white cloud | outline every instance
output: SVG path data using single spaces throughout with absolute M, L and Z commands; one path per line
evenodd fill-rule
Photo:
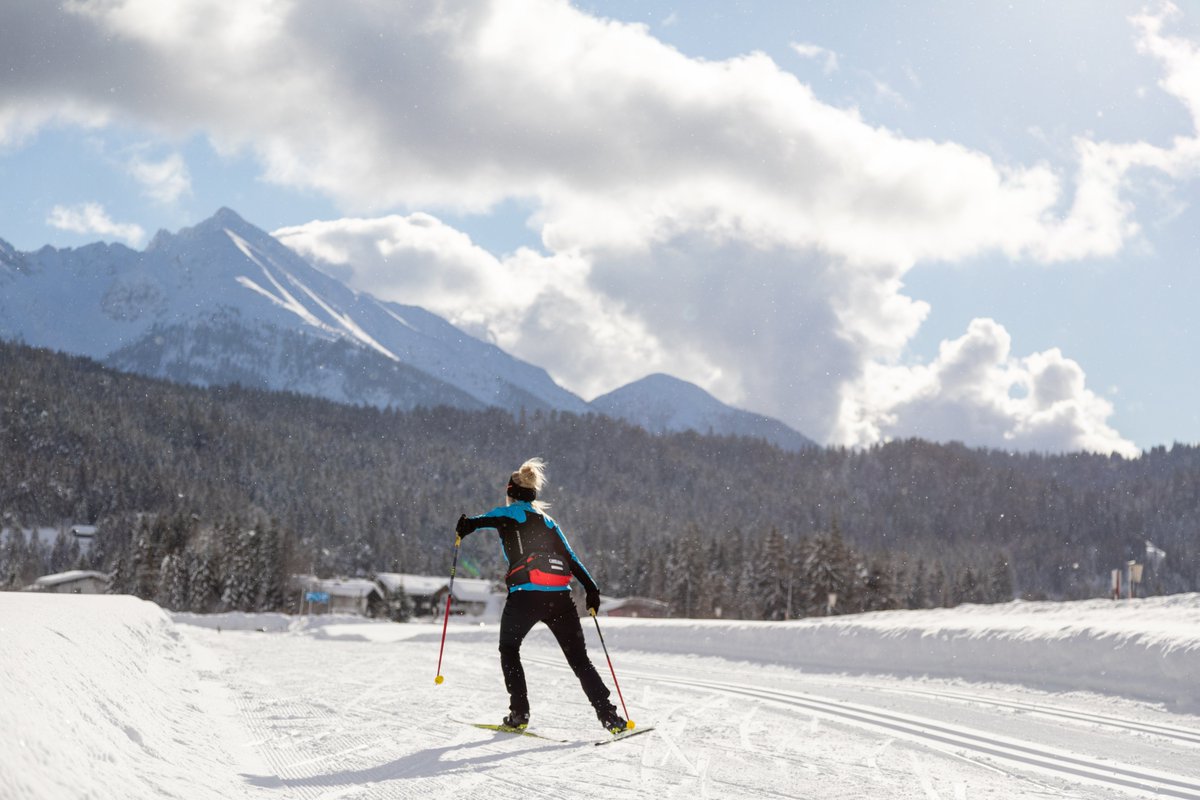
M 1139 51 L 1158 60 L 1165 71 L 1160 86 L 1184 105 L 1192 115 L 1193 129 L 1188 135 L 1175 136 L 1169 148 L 1143 142 L 1121 143 L 1097 142 L 1081 137 L 1075 140 L 1078 162 L 1073 204 L 1062 224 L 1052 229 L 1029 249 L 1030 256 L 1051 262 L 1073 260 L 1098 255 L 1113 255 L 1141 230 L 1134 218 L 1134 207 L 1126 195 L 1130 185 L 1147 174 L 1168 176 L 1177 180 L 1193 178 L 1200 174 L 1200 50 L 1194 42 L 1163 34 L 1166 22 L 1180 13 L 1176 6 L 1167 2 L 1158 13 L 1144 12 L 1130 19 L 1137 33 L 1136 45 Z
M 176 153 L 160 161 L 150 161 L 137 157 L 132 158 L 127 165 L 130 174 L 143 188 L 144 193 L 157 202 L 168 205 L 175 203 L 182 196 L 191 192 L 191 180 L 189 171 L 183 157 Z
M 65 5 L 13 0 L 1 32 L 0 141 L 70 108 L 96 117 L 130 119 L 174 133 L 204 130 L 218 148 L 257 153 L 268 181 L 326 193 L 359 217 L 404 208 L 482 211 L 509 197 L 532 204 L 549 257 L 525 251 L 500 261 L 422 215 L 341 221 L 290 233 L 291 244 L 325 255 L 364 288 L 430 306 L 536 362 L 585 395 L 658 368 L 698 381 L 725 399 L 779 416 L 818 439 L 861 441 L 904 428 L 899 412 L 918 414 L 920 405 L 879 405 L 871 380 L 897 381 L 904 349 L 929 309 L 902 293 L 904 272 L 921 260 L 957 261 L 989 253 L 1053 262 L 1112 255 L 1140 232 L 1125 190 L 1141 169 L 1187 178 L 1200 160 L 1194 131 L 1165 148 L 1079 139 L 1073 177 L 1045 164 L 1005 164 L 956 143 L 907 138 L 819 100 L 808 87 L 760 53 L 718 62 L 693 59 L 653 38 L 646 27 L 597 19 L 561 0 L 307 4 L 294 0 L 245 0 L 231 7 L 216 0 L 80 0 Z M 987 403 L 968 392 L 954 394 L 979 441 L 1034 441 L 1033 429 L 1055 428 L 1057 442 L 1088 442 L 1106 408 L 1079 400 L 1053 426 L 997 394 Z M 1162 34 L 1169 12 L 1134 18 L 1139 45 L 1164 67 L 1163 87 L 1199 113 L 1195 45 Z M 975 392 L 1008 390 L 981 376 Z M 801 42 L 797 54 L 832 60 Z M 1032 376 L 1035 364 L 1008 355 L 1012 362 Z M 1079 436 L 1060 433 L 1075 419 Z
M 27 83 L 45 105 L 88 102 L 177 131 L 202 127 L 222 149 L 253 148 L 271 181 L 329 192 L 352 211 L 395 206 L 480 210 L 513 195 L 540 202 L 547 237 L 559 248 L 651 244 L 686 229 L 712 230 L 762 243 L 816 248 L 851 259 L 908 263 L 917 258 L 955 258 L 997 248 L 1014 253 L 1031 252 L 1063 225 L 1051 213 L 1060 199 L 1060 180 L 1045 166 L 1009 168 L 957 145 L 911 140 L 867 124 L 853 111 L 824 105 L 802 84 L 760 53 L 720 62 L 693 60 L 653 38 L 644 27 L 593 18 L 559 0 L 480 0 L 455 14 L 438 3 L 413 3 L 396 10 L 362 2 L 289 13 L 295 2 L 246 0 L 233 13 L 214 0 L 182 0 L 167 10 L 152 0 L 69 3 L 66 14 L 19 2 L 45 42 L 63 40 L 95 59 L 87 70 L 73 68 L 80 58 L 40 58 L 44 72 L 22 64 L 9 90 L 0 90 L 0 108 Z
M 930 365 L 906 366 L 870 364 L 842 407 L 841 440 L 860 444 L 915 436 L 941 441 L 954 440 L 1012 450 L 1113 452 L 1134 458 L 1140 451 L 1106 423 L 1113 410 L 1110 403 L 1085 387 L 1085 374 L 1079 365 L 1055 349 L 1020 358 L 1012 355 L 1010 334 L 992 319 L 975 319 L 961 338 L 942 343 L 938 356 Z
M 1167 71 L 1159 84 L 1165 91 L 1182 101 L 1189 111 L 1196 127 L 1200 130 L 1200 48 L 1194 42 L 1178 37 L 1171 37 L 1164 34 L 1164 28 L 1168 20 L 1181 16 L 1179 8 L 1172 3 L 1165 3 L 1157 14 L 1145 11 L 1130 19 L 1141 34 L 1137 44 L 1140 51 L 1156 58 L 1162 62 Z
M 899 107 L 907 107 L 907 101 L 902 94 L 886 82 L 873 76 L 869 76 L 876 95 L 879 100 L 888 102 Z
M 836 72 L 839 67 L 839 58 L 837 53 L 815 44 L 807 43 L 791 43 L 792 50 L 802 57 L 808 59 L 823 61 L 822 71 L 827 75 Z
M 102 205 L 97 203 L 86 203 L 68 207 L 60 205 L 54 206 L 46 220 L 47 224 L 58 229 L 81 234 L 97 234 L 103 237 L 119 239 L 134 247 L 139 247 L 145 238 L 145 232 L 139 225 L 130 223 L 117 223 L 112 220 Z

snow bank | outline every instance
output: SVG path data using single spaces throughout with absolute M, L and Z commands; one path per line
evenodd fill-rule
M 175 612 L 170 615 L 175 622 L 218 630 L 277 632 L 299 631 L 312 627 L 339 622 L 343 623 L 363 618 L 350 615 L 327 615 L 320 617 L 299 617 L 276 613 L 263 613 L 231 612 L 216 614 L 198 614 L 187 612 Z
M 777 623 L 676 620 L 632 620 L 609 618 L 602 622 L 610 648 L 714 656 L 824 671 L 876 673 L 1018 683 L 1052 691 L 1084 690 L 1160 702 L 1184 711 L 1200 710 L 1200 593 L 1124 601 L 1099 600 L 1068 603 L 1014 603 L 916 611 L 894 611 Z
M 306 634 L 315 638 L 338 639 L 342 640 L 356 638 L 366 641 L 399 641 L 426 633 L 425 627 L 417 623 L 410 625 L 397 625 L 387 621 L 376 620 L 350 614 L 330 614 L 293 616 L 277 613 L 228 612 L 216 614 L 197 614 L 186 612 L 171 613 L 174 622 L 221 631 L 255 631 L 269 633 L 281 633 Z M 368 628 L 384 635 L 380 637 L 361 636 L 360 632 Z M 440 631 L 440 623 L 435 627 Z
M 245 764 L 246 754 L 235 751 L 231 741 L 246 739 L 233 721 L 232 709 L 213 684 L 196 672 L 197 654 L 180 638 L 168 616 L 154 604 L 124 596 L 0 593 L 0 780 L 0 798 L 151 798 L 177 796 L 182 785 L 190 798 L 226 798 L 247 795 L 236 768 Z

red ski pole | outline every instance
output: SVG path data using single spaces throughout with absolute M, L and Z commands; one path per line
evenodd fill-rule
M 596 613 L 594 609 L 589 609 L 597 630 L 613 680 L 615 686 L 627 721 L 627 727 L 630 731 L 635 728 L 635 723 L 630 719 L 616 675 L 611 659 L 609 656 L 602 632 L 601 632 Z
M 442 661 L 453 592 L 453 587 L 461 541 L 461 536 L 456 536 L 454 547 L 454 555 L 450 575 L 450 579 L 444 615 L 443 631 L 439 651 L 439 656 L 435 684 L 440 685 L 444 680 L 441 670 Z

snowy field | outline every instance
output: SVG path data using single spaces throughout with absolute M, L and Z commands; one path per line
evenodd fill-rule
M 452 621 L 439 686 L 434 683 L 441 626 L 427 623 L 399 625 L 346 618 L 295 619 L 276 615 L 171 616 L 134 598 L 0 593 L 0 799 L 53 798 L 602 798 L 987 798 L 1200 798 L 1200 595 L 1115 602 L 1013 604 L 780 623 L 601 620 L 631 717 L 652 733 L 598 748 L 590 744 L 606 738 L 548 633 L 534 633 L 524 649 L 536 730 L 567 743 L 485 732 L 460 721 L 498 722 L 507 706 L 498 666 L 496 625 Z M 592 657 L 611 686 L 611 678 L 593 626 L 585 620 Z

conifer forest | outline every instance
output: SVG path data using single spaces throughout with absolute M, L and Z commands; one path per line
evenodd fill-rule
M 1076 599 L 1108 595 L 1111 571 L 1154 551 L 1141 583 L 1145 594 L 1200 590 L 1200 447 L 1157 447 L 1136 459 L 1086 454 L 1018 454 L 908 439 L 860 450 L 826 447 L 788 453 L 760 441 L 693 434 L 658 435 L 597 415 L 432 409 L 401 412 L 239 388 L 185 386 L 113 371 L 88 360 L 0 342 L 0 589 L 20 589 L 40 575 L 76 568 L 112 573 L 112 591 L 135 594 L 175 610 L 287 610 L 289 575 L 368 576 L 380 571 L 446 575 L 459 513 L 478 514 L 502 502 L 507 475 L 528 456 L 542 456 L 550 467 L 544 499 L 605 595 L 637 595 L 667 601 L 674 616 L 777 619 L 891 608 L 918 608 L 1027 599 Z M 499 579 L 504 568 L 498 545 L 483 533 L 465 541 L 460 573 Z M 73 524 L 96 525 L 95 543 L 85 551 L 65 536 L 50 544 L 24 531 Z

